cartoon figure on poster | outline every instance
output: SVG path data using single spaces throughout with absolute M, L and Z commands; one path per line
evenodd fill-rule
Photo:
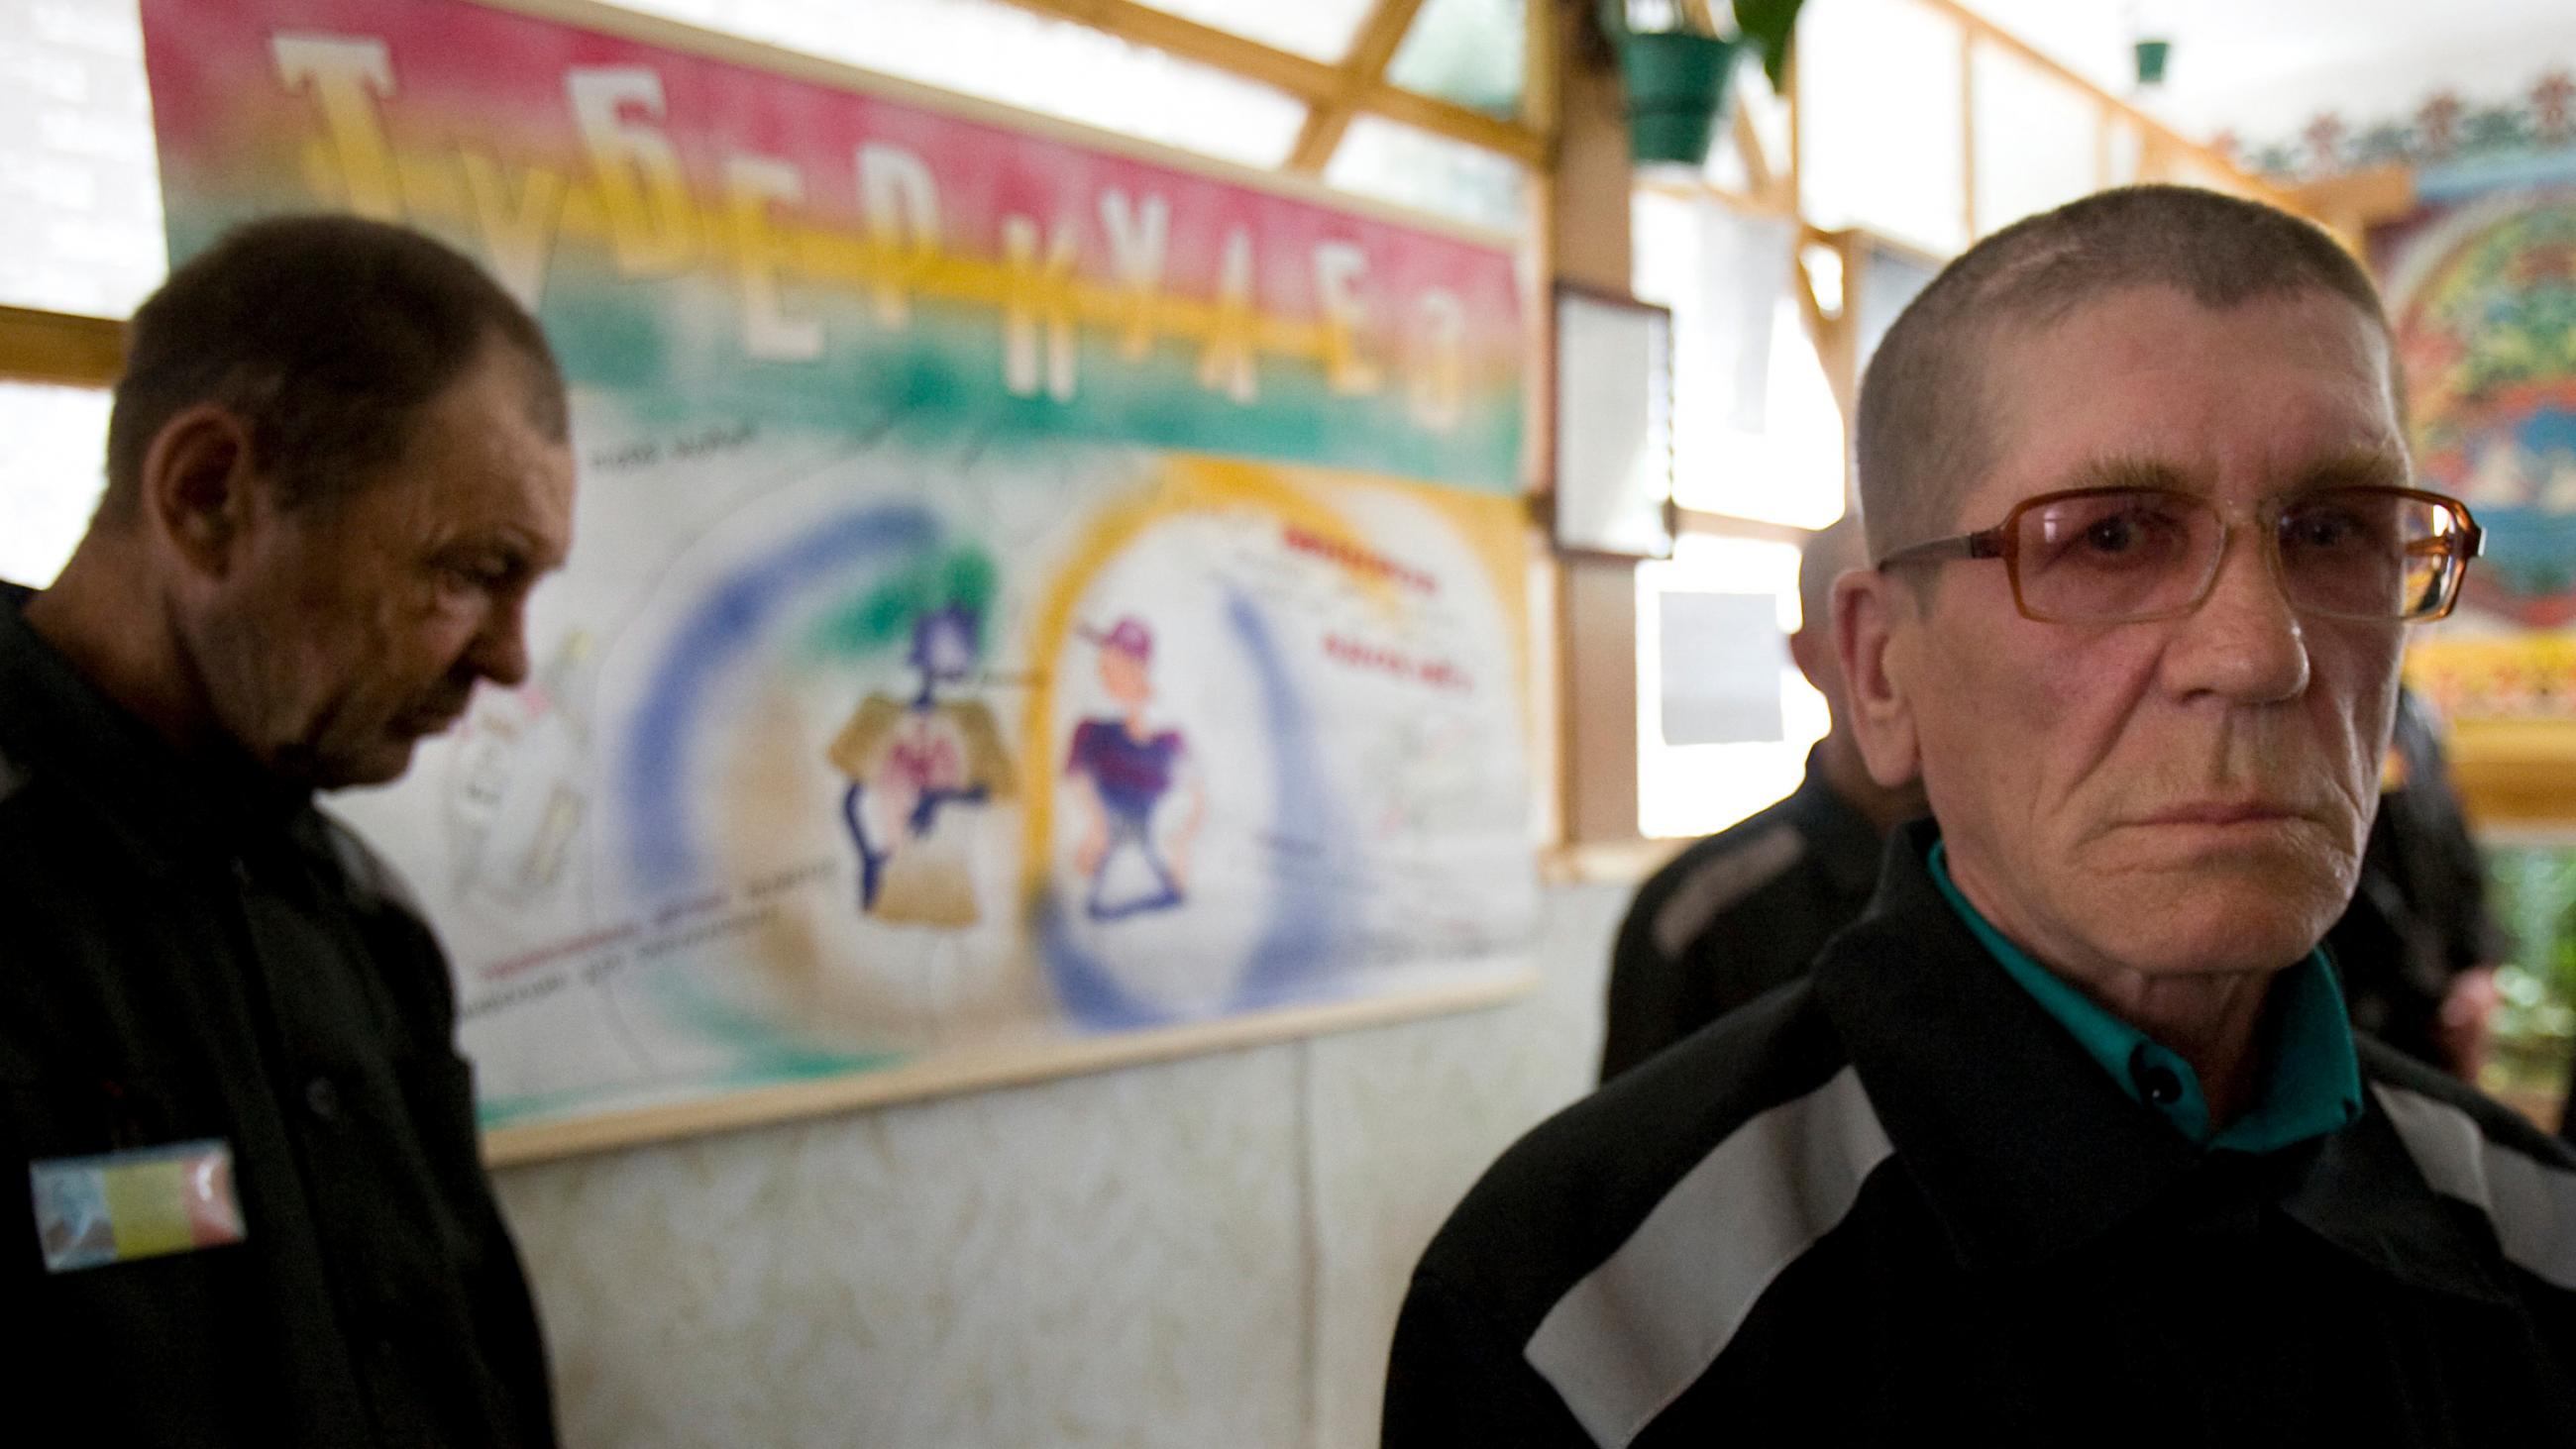
M 1151 723 L 1153 633 L 1141 619 L 1125 615 L 1106 631 L 1086 627 L 1078 632 L 1098 649 L 1099 683 L 1119 713 L 1080 721 L 1072 734 L 1065 770 L 1084 822 L 1073 861 L 1087 883 L 1085 913 L 1097 923 L 1180 907 L 1187 899 L 1191 849 L 1205 816 L 1205 790 L 1182 733 L 1174 728 L 1155 729 Z M 1157 840 L 1157 811 L 1177 789 L 1179 818 Z
M 981 699 L 942 699 L 939 691 L 970 681 L 980 663 L 981 612 L 959 604 L 923 613 L 915 620 L 907 663 L 919 674 L 919 688 L 908 701 L 877 692 L 865 698 L 826 751 L 833 767 L 849 780 L 841 810 L 860 860 L 859 908 L 880 922 L 952 929 L 975 925 L 981 918 L 974 891 L 968 824 L 958 813 L 1008 799 L 1014 786 L 1010 762 L 992 711 Z

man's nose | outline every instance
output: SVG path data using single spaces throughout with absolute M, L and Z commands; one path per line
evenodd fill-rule
M 525 682 L 530 672 L 530 659 L 525 637 L 524 599 L 514 597 L 496 600 L 474 644 L 470 661 L 479 675 L 503 687 L 514 688 Z
M 2296 697 L 2307 689 L 2311 665 L 2299 617 L 2286 597 L 2261 537 L 2240 535 L 2230 540 L 2208 597 L 2195 612 L 2180 621 L 2179 633 L 2166 655 L 2168 682 L 2180 693 L 2212 692 L 2240 702 L 2265 703 Z

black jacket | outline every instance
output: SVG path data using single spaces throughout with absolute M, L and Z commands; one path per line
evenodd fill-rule
M 1490 1169 L 1425 1253 L 1404 1306 L 1389 1372 L 1384 1441 L 1389 1446 L 1905 1445 L 2492 1445 L 2576 1443 L 2576 1157 L 2520 1119 L 2448 1079 L 2364 1041 L 2365 1114 L 2345 1129 L 2261 1156 L 2197 1149 L 2124 1091 L 1983 951 L 1938 895 L 1922 863 L 1931 827 L 1922 821 L 1893 840 L 1870 913 L 1828 947 L 1812 975 L 1739 1010 L 1544 1124 Z
M 1882 843 L 1870 820 L 1836 794 L 1812 751 L 1802 783 L 1791 795 L 1723 832 L 1694 843 L 1642 884 L 1616 937 L 1608 993 L 1601 1079 L 1607 1081 L 1757 996 L 1804 973 L 1829 938 L 1862 914 L 1875 886 Z
M 22 1185 L 0 1195 L 0 1360 L 19 1406 L 52 1405 L 65 1444 L 341 1449 L 380 1446 L 510 1449 L 554 1443 L 544 1359 L 527 1289 L 478 1160 L 469 1070 L 452 1050 L 452 991 L 440 950 L 379 865 L 304 798 L 188 767 L 89 686 L 19 618 L 24 590 L 0 591 L 0 1167 Z M 243 1242 L 65 1272 L 46 1270 L 27 1187 L 29 1164 L 205 1138 L 229 1143 L 246 1230 Z
M 2487 908 L 2487 866 L 2470 832 L 2435 731 L 2412 692 L 2400 690 L 2391 751 L 2403 765 L 2403 776 L 2384 791 L 2367 842 L 2354 901 L 2324 942 L 2339 971 L 2355 1026 L 2385 1044 L 2438 1068 L 2450 1065 L 2440 1043 L 2440 1011 L 2456 977 L 2476 967 L 2497 965 L 2510 955 L 2510 943 Z

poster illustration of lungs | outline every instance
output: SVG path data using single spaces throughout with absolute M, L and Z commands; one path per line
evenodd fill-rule
M 404 782 L 332 803 L 408 878 L 453 958 L 462 1041 L 503 1157 L 1080 1067 L 1504 994 L 1526 981 L 1533 914 L 1522 582 L 1520 301 L 1508 248 L 872 81 L 763 70 L 760 54 L 600 12 L 431 0 L 144 0 L 146 37 L 174 258 L 256 214 L 334 208 L 419 226 L 473 254 L 539 315 L 571 380 L 580 484 L 573 562 L 531 605 L 532 680 L 482 694 L 457 732 L 424 745 Z
M 2417 470 L 2425 485 L 2463 498 L 2487 532 L 2486 554 L 2471 568 L 2459 611 L 2410 651 L 2409 677 L 2453 717 L 2576 717 L 2576 154 L 2562 150 L 2454 163 L 2420 173 L 2416 214 L 2373 235 L 2373 246 L 2403 365 Z

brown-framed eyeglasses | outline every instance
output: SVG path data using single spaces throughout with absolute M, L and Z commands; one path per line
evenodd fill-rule
M 2002 560 L 2018 607 L 2024 617 L 2043 622 L 2102 624 L 2150 621 L 2188 615 L 2210 597 L 2226 553 L 2233 526 L 2212 500 L 2189 492 L 2141 488 L 2090 488 L 2045 494 L 2020 503 L 1994 528 L 1900 548 L 1878 562 L 1880 567 L 1953 558 Z M 2266 500 L 2257 511 L 2258 535 L 2270 541 L 2267 559 L 2285 598 L 2299 614 L 2355 620 L 2412 621 L 2438 619 L 2451 611 L 2469 562 L 2483 550 L 2483 534 L 2462 502 L 2436 493 L 2382 486 L 2343 486 L 2299 492 Z

